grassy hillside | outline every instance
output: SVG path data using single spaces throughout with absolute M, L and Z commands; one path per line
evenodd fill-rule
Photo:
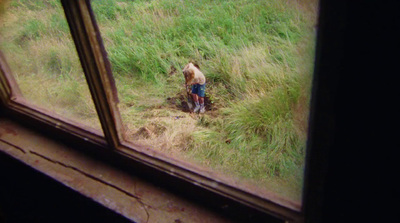
M 129 139 L 149 145 L 167 154 L 207 166 L 216 171 L 246 180 L 295 200 L 299 200 L 301 196 L 309 97 L 310 93 L 313 56 L 314 30 L 316 11 L 315 1 L 241 0 L 185 0 L 181 1 L 159 0 L 93 0 L 92 4 L 113 70 L 121 103 L 119 105 Z M 91 125 L 97 121 L 89 95 L 85 88 L 82 72 L 69 36 L 68 28 L 58 2 L 54 0 L 43 1 L 13 0 L 10 5 L 2 27 L 2 47 L 26 96 L 44 106 L 50 102 L 54 109 Z M 182 68 L 190 60 L 198 62 L 207 79 L 206 93 L 208 110 L 205 115 L 193 115 L 185 111 Z M 33 90 L 29 87 L 33 83 L 44 87 Z
M 1 36 L 0 47 L 3 52 L 24 95 L 28 100 L 49 110 L 53 111 L 66 117 L 96 128 L 100 130 L 100 125 L 96 113 L 76 52 L 74 45 L 70 36 L 69 28 L 59 1 L 19 1 L 7 1 L 8 5 L 4 16 L 0 17 L 1 31 Z

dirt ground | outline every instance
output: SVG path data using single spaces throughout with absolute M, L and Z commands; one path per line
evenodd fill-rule
M 199 123 L 200 119 L 205 116 L 208 118 L 216 118 L 218 115 L 218 106 L 213 103 L 207 95 L 205 98 L 205 102 L 206 112 L 203 114 L 194 113 L 189 108 L 187 95 L 183 92 L 175 95 L 175 96 L 166 98 L 164 103 L 159 103 L 143 111 L 141 115 L 143 124 L 138 125 L 128 124 L 125 136 L 127 140 L 143 146 L 149 147 L 157 151 L 170 155 L 184 159 L 187 159 L 185 152 L 190 149 L 189 145 L 192 138 L 192 133 L 204 127 L 200 126 Z

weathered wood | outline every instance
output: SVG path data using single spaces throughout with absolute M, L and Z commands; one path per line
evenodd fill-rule
M 120 140 L 123 140 L 123 126 L 117 106 L 117 93 L 106 52 L 102 43 L 99 30 L 95 22 L 93 13 L 90 7 L 89 1 L 67 0 L 61 0 L 64 10 L 71 32 L 89 87 L 105 137 L 111 148 L 116 149 L 120 144 Z

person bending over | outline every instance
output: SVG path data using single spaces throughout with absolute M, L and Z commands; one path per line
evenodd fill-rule
M 184 67 L 183 72 L 185 78 L 186 84 L 186 86 L 192 86 L 192 93 L 191 91 L 192 100 L 194 101 L 195 105 L 193 112 L 196 113 L 198 112 L 203 113 L 205 112 L 205 107 L 204 102 L 206 83 L 206 79 L 203 73 L 199 70 L 199 66 L 194 64 L 190 62 Z

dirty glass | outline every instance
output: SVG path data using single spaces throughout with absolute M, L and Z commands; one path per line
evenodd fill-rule
M 202 170 L 229 177 L 237 185 L 262 196 L 271 191 L 285 199 L 300 203 L 301 199 L 313 64 L 317 13 L 317 0 L 296 1 L 214 0 L 199 1 L 195 0 L 172 1 L 168 0 L 138 0 L 134 1 L 120 0 L 93 0 L 91 3 L 112 68 L 118 91 L 120 113 L 126 129 L 125 135 L 127 141 L 145 145 L 168 156 L 199 166 Z M 192 61 L 204 75 L 206 80 L 206 87 L 204 99 L 205 113 L 194 112 L 190 105 L 195 100 L 185 86 L 184 67 Z
M 12 0 L 5 2 L 4 11 L 1 17 L 1 27 L 0 32 L 1 36 L 0 49 L 4 54 L 13 74 L 26 101 L 32 104 L 70 120 L 75 123 L 80 123 L 88 127 L 101 131 L 101 127 L 84 75 L 69 29 L 60 1 L 54 0 L 39 1 L 31 0 Z

